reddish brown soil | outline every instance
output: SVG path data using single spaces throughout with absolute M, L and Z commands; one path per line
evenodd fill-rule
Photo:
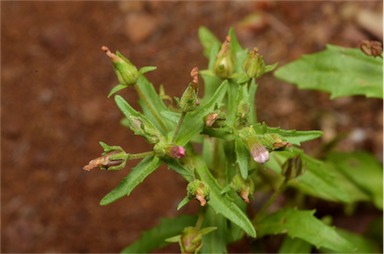
M 172 171 L 161 167 L 128 197 L 106 207 L 98 206 L 99 200 L 116 185 L 136 162 L 130 162 L 127 168 L 120 172 L 94 171 L 86 172 L 81 168 L 102 151 L 97 142 L 101 140 L 112 145 L 120 145 L 129 152 L 142 152 L 151 148 L 118 123 L 122 116 L 111 99 L 106 98 L 107 93 L 117 81 L 109 61 L 100 49 L 103 44 L 126 55 L 138 66 L 151 65 L 158 66 L 158 70 L 147 75 L 157 88 L 163 83 L 170 96 L 178 96 L 189 81 L 189 72 L 194 65 L 204 70 L 207 63 L 198 40 L 198 27 L 204 25 L 211 29 L 220 39 L 224 39 L 230 25 L 235 26 L 241 42 L 247 47 L 258 47 L 268 63 L 287 63 L 305 53 L 312 53 L 323 49 L 327 43 L 357 48 L 360 39 L 378 39 L 369 29 L 355 20 L 361 10 L 381 14 L 382 2 L 261 2 L 124 2 L 10 2 L 1 2 L 1 61 L 2 67 L 1 120 L 1 252 L 118 252 L 125 246 L 139 237 L 140 232 L 156 224 L 162 216 L 176 216 L 176 205 L 185 196 L 185 182 Z M 367 136 L 359 143 L 349 139 L 340 144 L 340 149 L 349 150 L 365 149 L 372 152 L 382 161 L 382 100 L 356 97 L 331 101 L 328 95 L 311 91 L 300 91 L 267 75 L 261 80 L 257 98 L 259 118 L 270 125 L 303 130 L 324 128 L 330 123 L 331 131 L 350 131 L 360 128 Z M 259 13 L 261 18 L 252 23 L 253 29 L 238 25 L 250 13 Z M 132 103 L 138 97 L 131 91 L 123 91 L 123 95 Z M 196 203 L 186 208 L 189 212 L 198 208 Z M 175 245 L 166 251 L 178 251 Z

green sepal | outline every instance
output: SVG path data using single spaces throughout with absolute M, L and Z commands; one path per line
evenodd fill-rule
M 144 74 L 148 72 L 156 70 L 158 68 L 155 66 L 145 66 L 141 68 L 140 67 L 139 72 L 142 74 Z
M 128 86 L 123 84 L 119 84 L 117 85 L 111 89 L 107 97 L 109 98 L 111 96 L 117 92 L 128 87 Z
M 266 65 L 265 68 L 264 73 L 270 72 L 276 69 L 277 68 L 279 63 L 277 62 L 275 63 L 270 65 Z

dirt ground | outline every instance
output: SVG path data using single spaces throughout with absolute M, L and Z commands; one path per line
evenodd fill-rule
M 338 2 L 254 2 L 250 1 L 196 2 L 115 2 L 89 2 L 1 1 L 1 227 L 1 252 L 117 252 L 139 237 L 141 231 L 154 225 L 162 218 L 196 210 L 198 203 L 190 205 L 184 210 L 177 212 L 175 207 L 185 194 L 185 181 L 172 171 L 161 167 L 130 195 L 106 207 L 99 206 L 99 200 L 114 187 L 136 162 L 130 162 L 127 168 L 120 172 L 94 171 L 86 172 L 81 168 L 102 151 L 98 141 L 121 146 L 128 152 L 142 152 L 150 148 L 142 139 L 133 135 L 119 123 L 122 115 L 107 94 L 117 81 L 109 61 L 99 47 L 105 45 L 124 54 L 138 66 L 153 65 L 159 68 L 147 75 L 157 88 L 162 84 L 171 96 L 178 96 L 189 81 L 189 72 L 194 65 L 203 70 L 207 64 L 198 40 L 198 28 L 203 25 L 212 30 L 220 39 L 224 39 L 230 26 L 234 26 L 241 42 L 246 48 L 258 47 L 268 63 L 278 62 L 282 65 L 304 54 L 322 50 L 327 43 L 357 48 L 360 39 L 381 39 L 383 35 L 374 30 L 382 24 L 382 1 Z M 331 101 L 328 94 L 311 91 L 299 91 L 294 86 L 278 81 L 270 74 L 261 79 L 256 101 L 259 119 L 272 126 L 298 130 L 322 129 L 331 136 L 334 131 L 360 133 L 359 139 L 352 135 L 340 144 L 340 150 L 366 150 L 372 152 L 382 161 L 382 139 L 383 107 L 382 100 L 365 98 L 359 96 Z M 122 94 L 132 102 L 138 99 L 133 92 L 125 90 Z M 335 222 L 356 231 L 362 230 L 344 220 Z M 362 16 L 371 21 L 378 14 L 380 21 L 366 24 Z M 172 252 L 179 251 L 175 245 L 163 251 Z M 252 14 L 254 18 L 244 25 L 244 19 Z M 310 151 L 318 143 L 312 143 L 305 147 Z M 240 247 L 231 251 L 247 251 Z

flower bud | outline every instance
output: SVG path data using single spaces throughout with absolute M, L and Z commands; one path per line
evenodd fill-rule
M 250 51 L 247 57 L 244 61 L 243 64 L 243 68 L 245 71 L 249 78 L 258 78 L 262 76 L 264 74 L 265 70 L 265 63 L 262 55 L 260 55 L 257 48 L 255 48 L 251 51 Z
M 303 167 L 301 157 L 302 156 L 298 155 L 294 157 L 289 159 L 283 164 L 282 169 L 282 173 L 288 180 L 291 179 L 295 178 L 303 174 Z
M 209 200 L 209 196 L 210 190 L 209 186 L 204 183 L 203 181 L 199 180 L 196 179 L 188 184 L 187 189 L 188 196 L 191 198 L 195 198 L 199 201 L 201 206 L 205 206 L 207 201 Z
M 252 181 L 248 178 L 247 180 L 244 180 L 240 174 L 234 176 L 231 182 L 231 188 L 235 190 L 242 198 L 246 203 L 249 203 L 249 197 L 253 195 L 254 189 L 254 185 Z
M 181 251 L 183 254 L 192 253 L 197 253 L 201 248 L 203 243 L 202 242 L 202 234 L 197 228 L 193 227 L 185 227 L 180 237 L 180 245 Z
M 158 142 L 154 147 L 153 149 L 155 153 L 156 156 L 161 157 L 167 156 L 172 158 L 179 159 L 185 156 L 186 155 L 186 151 L 184 147 L 175 145 L 173 144 L 169 144 L 165 142 Z
M 225 123 L 226 117 L 224 113 L 220 111 L 216 111 L 212 113 L 210 113 L 205 117 L 205 121 L 206 127 L 220 128 L 221 127 L 225 126 Z
M 222 78 L 229 78 L 232 74 L 234 71 L 235 62 L 232 54 L 230 50 L 230 38 L 231 37 L 227 36 L 225 41 L 222 45 L 220 50 L 217 56 L 214 66 L 214 71 L 216 75 Z
M 173 145 L 169 147 L 169 155 L 170 157 L 179 159 L 185 156 L 186 152 L 184 147 L 180 146 Z
M 89 171 L 95 167 L 99 167 L 100 169 L 109 170 L 119 170 L 125 167 L 127 159 L 128 159 L 129 155 L 119 146 L 108 146 L 107 144 L 100 142 L 101 146 L 104 148 L 104 152 L 101 157 L 99 157 L 90 161 L 87 165 L 83 167 L 84 170 Z
M 191 76 L 193 80 L 188 86 L 180 99 L 179 104 L 180 109 L 184 112 L 188 112 L 192 111 L 197 107 L 199 103 L 198 98 L 198 68 L 194 67 L 191 72 Z
M 115 72 L 117 76 L 119 83 L 126 86 L 134 85 L 136 82 L 140 74 L 136 67 L 126 58 L 121 54 L 117 51 L 115 55 L 105 46 L 103 46 L 102 49 L 111 60 L 113 64 Z

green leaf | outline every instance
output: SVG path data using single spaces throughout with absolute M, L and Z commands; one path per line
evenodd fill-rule
M 258 230 L 258 236 L 260 237 L 268 235 L 285 234 L 293 238 L 299 238 L 309 243 L 313 244 L 317 248 L 324 247 L 334 251 L 345 252 L 353 252 L 357 250 L 350 242 L 346 240 L 337 233 L 334 228 L 327 225 L 313 215 L 315 211 L 302 211 L 290 208 L 288 209 L 282 209 L 275 213 L 266 216 L 261 221 L 257 222 L 255 226 Z
M 304 191 L 304 190 L 313 195 L 325 199 L 336 201 L 347 202 L 351 202 L 351 198 L 345 190 L 341 189 L 339 185 L 336 181 L 335 177 L 331 169 L 327 167 L 327 164 L 303 154 L 302 157 L 304 168 L 306 171 L 303 175 L 291 181 L 292 185 L 296 183 L 299 185 L 295 185 L 300 189 Z
M 182 125 L 178 136 L 176 140 L 176 144 L 183 146 L 191 140 L 193 136 L 197 134 L 202 132 L 205 125 L 204 118 L 207 114 L 211 112 L 217 104 L 221 102 L 227 90 L 228 82 L 224 81 L 218 88 L 215 93 L 209 101 L 205 104 L 198 107 L 195 111 L 191 112 L 186 115 Z
M 176 125 L 179 120 L 181 116 L 181 113 L 179 112 L 166 111 L 162 111 L 161 114 L 161 116 L 174 123 L 175 123 Z
M 292 148 L 288 150 L 270 153 L 270 160 L 264 165 L 280 175 L 282 166 L 286 160 L 296 155 L 300 155 L 303 162 L 304 173 L 300 176 L 289 181 L 289 185 L 298 189 L 307 194 L 327 200 L 333 201 L 352 202 L 353 199 L 345 189 L 341 188 L 333 171 L 329 166 L 330 165 L 304 154 L 301 150 Z
M 231 39 L 230 43 L 231 51 L 234 52 L 240 52 L 244 51 L 244 50 L 238 40 L 233 27 L 231 27 L 228 33 Z
M 210 191 L 208 204 L 216 211 L 214 212 L 221 214 L 228 219 L 241 228 L 249 235 L 256 238 L 256 233 L 255 229 L 250 221 L 246 215 L 232 200 L 228 198 L 228 195 L 221 195 L 221 189 L 205 164 L 203 158 L 199 157 L 193 157 L 193 163 L 194 164 L 189 166 L 194 168 L 202 180 L 210 187 Z
M 227 235 L 228 237 L 227 221 L 225 217 L 219 214 L 216 214 L 215 210 L 211 207 L 209 205 L 205 211 L 205 216 L 202 227 L 212 227 L 214 226 L 217 230 L 209 234 L 203 236 L 203 244 L 202 248 L 200 252 L 203 253 L 227 253 Z
M 202 104 L 204 104 L 211 99 L 213 95 L 222 82 L 222 79 L 217 76 L 210 70 L 203 70 L 199 72 L 204 82 L 204 96 L 201 101 Z
M 142 182 L 149 175 L 153 172 L 159 167 L 161 163 L 159 157 L 145 157 L 139 164 L 135 166 L 129 174 L 110 192 L 105 196 L 104 196 L 100 202 L 100 205 L 107 205 L 125 196 L 130 194 L 133 189 Z
M 208 59 L 209 58 L 212 48 L 215 45 L 219 45 L 221 44 L 220 40 L 218 40 L 216 36 L 210 32 L 210 30 L 203 26 L 201 28 L 200 26 L 198 33 L 200 41 L 204 49 L 204 57 L 205 55 Z
M 191 171 L 186 168 L 176 159 L 164 157 L 163 159 L 162 157 L 162 161 L 166 163 L 168 167 L 175 171 L 179 174 L 183 176 L 188 182 L 192 181 L 194 178 L 194 177 Z
M 279 249 L 278 253 L 300 253 L 302 254 L 307 253 L 311 253 L 311 251 L 312 245 L 307 242 L 299 238 L 292 238 L 288 236 L 287 235 L 284 239 L 282 244 L 280 248 Z
M 154 124 L 156 125 L 159 130 L 163 130 L 164 135 L 167 130 L 163 127 L 169 128 L 173 125 L 169 123 L 164 119 L 160 118 L 160 113 L 167 110 L 166 106 L 157 92 L 153 86 L 144 75 L 140 75 L 137 81 L 136 86 L 136 90 L 143 95 L 139 96 L 145 98 L 145 102 L 142 98 L 138 101 L 143 110 L 144 115 Z
M 382 251 L 380 247 L 376 242 L 361 235 L 355 233 L 340 229 L 336 229 L 336 232 L 345 239 L 354 244 L 355 247 L 357 248 L 356 253 L 381 253 Z M 335 251 L 324 248 L 321 248 L 321 252 L 324 253 L 335 253 Z
M 327 161 L 332 162 L 336 167 L 339 172 L 340 172 L 363 192 L 370 196 L 373 202 L 377 208 L 382 209 L 383 207 L 383 172 L 382 167 L 378 161 L 370 154 L 365 152 L 353 152 L 349 153 L 337 152 L 333 152 L 327 155 Z
M 257 134 L 274 133 L 278 134 L 283 137 L 286 141 L 294 145 L 299 145 L 303 142 L 315 139 L 321 137 L 323 133 L 322 131 L 314 130 L 308 131 L 286 130 L 281 129 L 278 127 L 269 127 L 264 123 L 259 123 L 253 126 Z
M 238 139 L 235 139 L 235 145 L 236 161 L 239 166 L 241 175 L 243 179 L 247 179 L 248 175 L 249 163 L 250 154 L 247 148 L 240 138 L 236 138 Z
M 296 84 L 301 89 L 312 89 L 331 93 L 331 99 L 344 96 L 363 95 L 376 98 L 383 98 L 383 89 L 382 85 L 383 75 L 383 59 L 371 57 L 366 55 L 358 49 L 350 49 L 331 45 L 327 45 L 326 50 L 318 53 L 303 56 L 299 59 L 280 68 L 275 73 L 276 77 L 285 81 Z
M 120 253 L 148 253 L 157 249 L 164 247 L 171 243 L 164 241 L 167 239 L 181 233 L 184 228 L 190 226 L 194 225 L 196 221 L 196 216 L 182 215 L 174 218 L 163 218 L 158 225 L 151 229 L 142 233 L 141 238 L 137 241 L 133 243 L 129 246 L 124 248 Z

